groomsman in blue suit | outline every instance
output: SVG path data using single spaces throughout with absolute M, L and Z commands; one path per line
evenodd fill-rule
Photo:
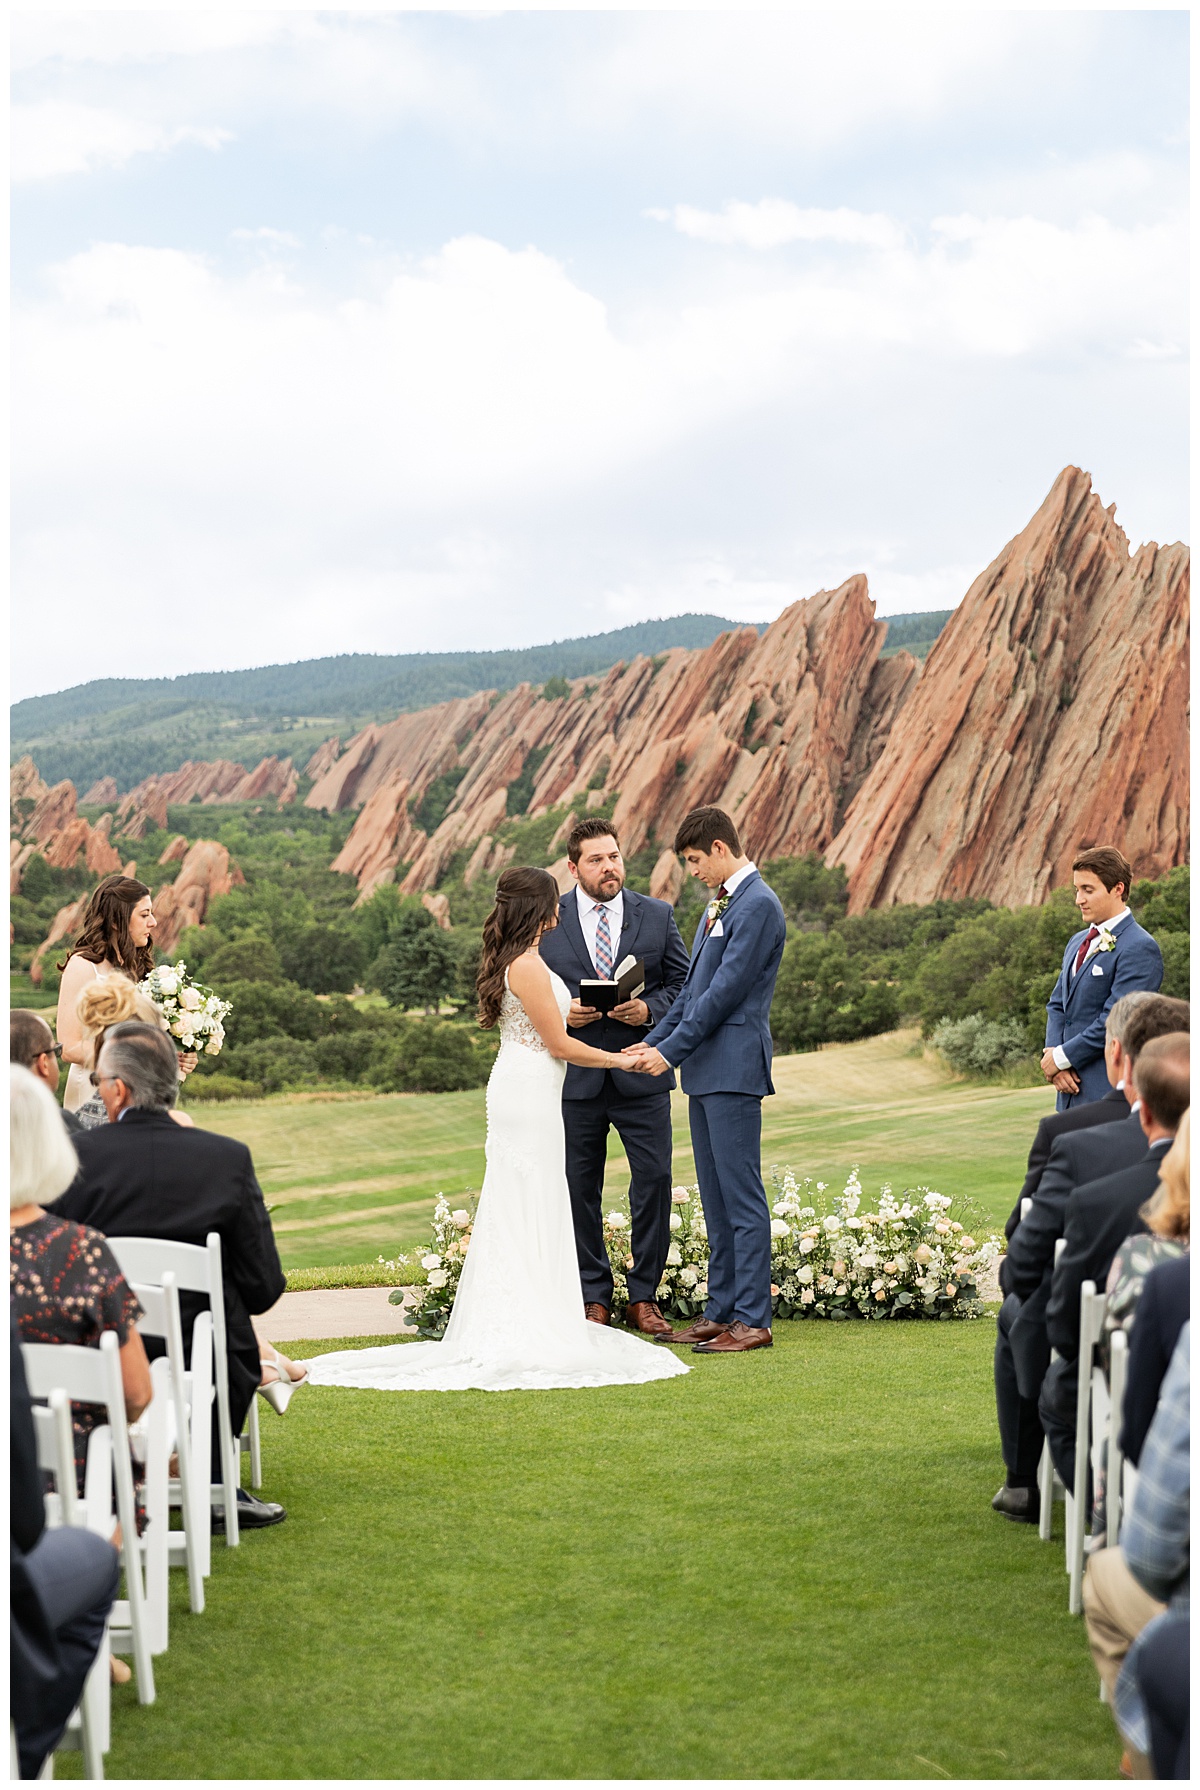
M 688 1095 L 691 1136 L 710 1249 L 707 1304 L 703 1316 L 664 1341 L 692 1345 L 698 1352 L 727 1353 L 771 1346 L 770 1214 L 761 1175 L 761 1099 L 772 1092 L 769 1016 L 776 977 L 786 938 L 786 922 L 780 902 L 744 854 L 733 820 L 719 808 L 708 806 L 692 810 L 681 823 L 674 842 L 692 874 L 714 893 L 698 927 L 687 977 L 675 1002 L 638 1047 L 643 1072 L 660 1076 L 679 1066 L 683 1090 Z
M 1058 1092 L 1057 1107 L 1060 1112 L 1103 1099 L 1109 1090 L 1104 1056 L 1106 1016 L 1116 1000 L 1133 991 L 1158 992 L 1163 978 L 1163 960 L 1156 940 L 1135 921 L 1127 903 L 1133 869 L 1122 853 L 1112 846 L 1081 851 L 1072 864 L 1077 905 L 1087 926 L 1072 936 L 1065 951 L 1061 973 L 1047 1004 L 1048 1020 L 1041 1069 Z

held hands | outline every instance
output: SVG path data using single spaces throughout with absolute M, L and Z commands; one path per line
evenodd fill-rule
M 1058 1091 L 1070 1094 L 1078 1093 L 1080 1086 L 1078 1076 L 1070 1069 L 1060 1069 L 1055 1061 L 1053 1049 L 1047 1046 L 1042 1055 L 1040 1066 L 1045 1077 Z
M 633 1072 L 659 1076 L 670 1072 L 671 1066 L 662 1056 L 658 1050 L 643 1044 L 637 1044 L 626 1049 L 621 1055 L 620 1065 Z

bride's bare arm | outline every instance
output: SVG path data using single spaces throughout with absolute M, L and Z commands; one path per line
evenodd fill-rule
M 90 1066 L 91 1041 L 83 1038 L 82 1028 L 76 1011 L 79 998 L 85 988 L 96 978 L 96 967 L 91 961 L 73 954 L 62 973 L 56 1019 L 56 1031 L 58 1040 L 64 1047 L 62 1055 L 67 1062 L 85 1068 Z
M 601 1051 L 570 1037 L 554 996 L 549 971 L 539 957 L 528 955 L 516 959 L 509 967 L 508 977 L 511 990 L 520 1000 L 529 1018 L 552 1056 L 580 1066 L 630 1069 L 634 1066 L 623 1054 Z

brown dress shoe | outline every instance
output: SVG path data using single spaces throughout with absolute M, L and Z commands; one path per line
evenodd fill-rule
M 644 1334 L 656 1337 L 673 1337 L 672 1326 L 662 1315 L 655 1301 L 639 1301 L 630 1303 L 626 1311 L 625 1321 L 628 1326 Z
M 753 1349 L 774 1346 L 770 1328 L 753 1328 L 736 1321 L 721 1334 L 708 1341 L 702 1341 L 695 1345 L 694 1352 L 716 1353 L 741 1352 Z
M 709 1341 L 724 1334 L 729 1326 L 700 1317 L 693 1320 L 689 1326 L 681 1331 L 673 1332 L 669 1335 L 664 1334 L 661 1340 L 674 1345 L 686 1346 Z
M 610 1313 L 608 1307 L 599 1302 L 587 1302 L 585 1306 L 585 1320 L 605 1326 L 609 1325 L 610 1319 Z

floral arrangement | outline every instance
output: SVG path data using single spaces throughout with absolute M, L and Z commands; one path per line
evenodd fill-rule
M 409 1315 L 422 1339 L 437 1340 L 443 1335 L 452 1310 L 474 1223 L 474 1207 L 451 1209 L 444 1195 L 438 1194 L 432 1224 L 432 1247 L 419 1257 L 428 1278 L 420 1302 Z M 403 1303 L 404 1293 L 400 1288 L 389 1294 L 389 1303 Z M 390 1267 L 408 1263 L 408 1257 L 401 1255 L 392 1263 L 379 1262 Z
M 885 1182 L 874 1210 L 861 1211 L 863 1192 L 856 1168 L 851 1170 L 841 1193 L 826 1201 L 827 1185 L 785 1170 L 772 1170 L 775 1188 L 771 1224 L 772 1299 L 776 1318 L 971 1318 L 985 1310 L 977 1292 L 977 1276 L 1002 1252 L 1001 1238 L 978 1227 L 977 1239 L 952 1212 L 969 1207 L 928 1188 L 911 1189 L 899 1200 Z M 671 1241 L 658 1299 L 665 1314 L 689 1317 L 701 1310 L 707 1297 L 708 1244 L 698 1187 L 672 1190 Z M 627 1303 L 626 1272 L 631 1265 L 629 1217 L 615 1210 L 605 1217 L 605 1235 L 615 1283 L 614 1306 Z
M 225 1035 L 223 1022 L 232 1009 L 232 1003 L 223 1000 L 188 974 L 186 963 L 181 960 L 174 964 L 157 966 L 139 985 L 141 990 L 154 1004 L 166 1020 L 168 1029 L 183 1051 L 194 1051 L 213 1056 L 220 1054 Z

